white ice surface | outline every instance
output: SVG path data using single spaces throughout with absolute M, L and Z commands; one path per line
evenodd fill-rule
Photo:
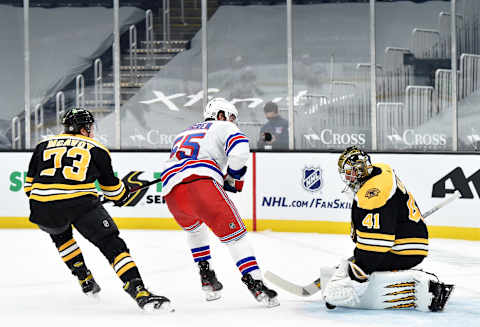
M 290 327 L 311 326 L 404 326 L 467 327 L 480 326 L 480 242 L 436 239 L 430 240 L 430 255 L 421 266 L 426 270 L 433 272 L 444 282 L 453 283 L 457 286 L 444 312 L 440 313 L 426 313 L 408 310 L 402 311 L 359 310 L 343 309 L 327 310 L 320 298 L 320 293 L 305 298 L 297 297 L 278 289 L 281 306 L 268 309 L 258 304 L 240 281 L 240 274 L 231 259 L 228 251 L 212 234 L 211 244 L 214 267 L 220 280 L 224 284 L 223 297 L 215 302 L 206 302 L 185 238 L 185 231 L 142 231 L 122 230 L 121 235 L 126 241 L 150 291 L 169 297 L 177 310 L 172 314 L 143 313 L 122 289 L 120 282 L 102 254 L 79 235 L 75 234 L 76 241 L 82 248 L 87 265 L 102 288 L 98 302 L 83 295 L 77 282 L 64 265 L 48 235 L 38 230 L 0 230 L 0 246 L 2 250 L 0 270 L 0 326 L 96 327 L 149 326 L 286 326 Z M 350 257 L 353 246 L 347 235 L 333 235 L 260 232 L 248 234 L 262 271 L 270 270 L 298 284 L 306 284 L 317 278 L 320 265 L 335 265 L 341 258 Z

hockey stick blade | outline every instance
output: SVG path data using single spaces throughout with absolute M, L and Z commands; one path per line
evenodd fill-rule
M 444 200 L 426 212 L 422 215 L 424 219 L 425 218 L 426 218 L 441 208 L 453 201 L 459 198 L 460 198 L 461 194 L 457 189 L 454 194 L 450 197 Z
M 320 277 L 308 285 L 302 286 L 295 284 L 284 279 L 270 271 L 265 271 L 264 277 L 277 286 L 286 291 L 295 295 L 305 297 L 310 296 L 316 293 L 321 290 Z

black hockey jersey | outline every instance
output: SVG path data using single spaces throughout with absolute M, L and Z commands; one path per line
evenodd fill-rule
M 114 174 L 108 149 L 100 143 L 91 138 L 82 135 L 60 134 L 39 143 L 36 147 L 30 161 L 28 172 L 24 186 L 24 190 L 31 201 L 51 204 L 63 200 L 69 200 L 81 197 L 90 197 L 96 199 L 98 195 L 95 185 L 97 179 L 106 199 L 115 201 L 119 199 L 125 194 L 126 190 L 123 184 Z
M 406 188 L 389 165 L 383 164 L 374 164 L 371 176 L 360 188 L 355 196 L 352 208 L 352 233 L 356 247 L 354 252 L 355 262 L 367 273 L 380 270 L 409 269 L 409 264 L 401 264 L 401 262 L 408 262 L 409 259 L 420 258 L 420 260 L 411 260 L 412 266 L 421 261 L 428 253 L 428 231 L 420 211 L 413 196 Z

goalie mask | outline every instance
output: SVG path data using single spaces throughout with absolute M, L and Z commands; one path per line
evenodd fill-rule
M 359 149 L 355 146 L 346 148 L 340 156 L 338 162 L 338 168 L 340 176 L 343 182 L 351 189 L 355 192 L 357 191 L 365 180 L 370 174 L 373 168 L 370 160 L 370 156 L 365 152 Z
M 214 98 L 207 103 L 205 110 L 203 115 L 205 120 L 210 119 L 217 120 L 225 120 L 235 122 L 238 116 L 238 112 L 235 106 L 226 100 L 222 98 Z M 222 118 L 222 113 L 223 115 L 225 119 Z
M 65 132 L 71 134 L 80 134 L 80 131 L 83 127 L 90 134 L 92 124 L 95 122 L 93 114 L 89 111 L 85 109 L 81 108 L 72 108 L 64 114 L 62 119 L 62 123 L 65 127 Z

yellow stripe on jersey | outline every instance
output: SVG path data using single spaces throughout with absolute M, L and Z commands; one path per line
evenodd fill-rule
M 37 189 L 48 190 L 52 189 L 69 190 L 77 190 L 90 189 L 95 188 L 95 184 L 93 183 L 81 184 L 64 184 L 56 183 L 50 184 L 34 183 L 31 188 Z
M 28 175 L 25 179 L 25 182 L 29 183 L 33 182 L 33 177 L 28 177 Z
M 362 244 L 357 242 L 356 245 L 357 248 L 363 250 L 373 252 L 378 252 L 385 253 L 390 251 L 391 247 L 387 247 L 368 245 Z
M 381 240 L 394 241 L 395 239 L 395 235 L 386 234 L 374 233 L 362 232 L 358 230 L 356 230 L 356 234 L 361 237 L 363 238 L 370 239 L 377 239 Z
M 120 189 L 122 185 L 122 182 L 120 182 L 117 184 L 112 186 L 108 186 L 102 185 L 100 183 L 100 188 L 104 191 L 116 191 Z
M 418 250 L 392 250 L 391 252 L 398 255 L 416 255 L 427 256 L 428 254 L 428 250 L 420 250 L 416 249 Z
M 397 244 L 403 244 L 414 243 L 427 244 L 428 246 L 428 239 L 422 238 L 404 238 L 400 239 L 396 239 L 394 243 Z
M 373 166 L 381 169 L 382 170 L 381 174 L 374 176 L 363 184 L 356 194 L 357 203 L 359 207 L 368 210 L 379 208 L 384 206 L 388 200 L 392 197 L 396 189 L 396 185 L 395 176 L 390 166 L 385 164 L 374 164 Z
M 86 191 L 87 192 L 81 191 L 72 193 L 64 194 L 60 194 L 44 196 L 33 194 L 30 195 L 30 199 L 36 200 L 42 202 L 46 202 L 59 200 L 70 199 L 82 196 L 88 195 L 92 195 L 96 197 L 98 197 L 98 193 L 94 192 Z

